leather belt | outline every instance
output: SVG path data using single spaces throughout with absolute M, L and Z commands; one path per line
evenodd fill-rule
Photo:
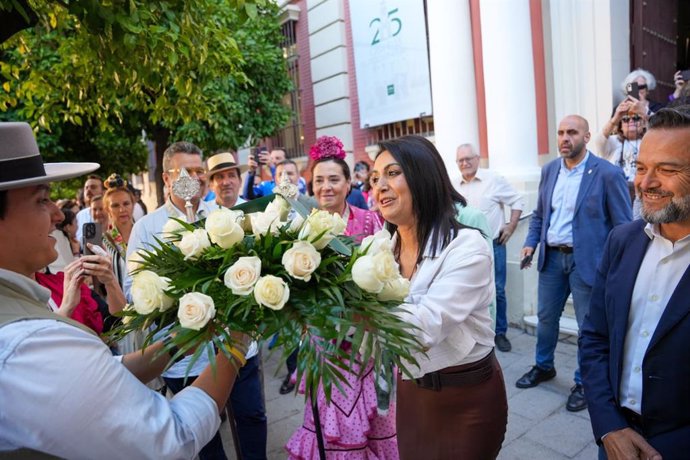
M 490 379 L 493 374 L 495 357 L 493 349 L 492 352 L 480 361 L 468 365 L 464 365 L 446 368 L 441 370 L 428 373 L 420 378 L 415 379 L 415 383 L 421 388 L 435 391 L 439 391 L 444 387 L 452 386 L 457 387 L 475 385 L 482 383 Z M 457 368 L 470 368 L 466 370 L 461 370 Z
M 573 248 L 572 246 L 562 245 L 553 246 L 549 245 L 548 248 L 552 250 L 558 251 L 565 254 L 572 254 L 573 252 Z

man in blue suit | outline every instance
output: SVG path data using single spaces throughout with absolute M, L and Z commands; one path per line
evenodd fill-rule
M 516 382 L 517 388 L 530 388 L 555 377 L 554 355 L 559 333 L 559 321 L 568 296 L 572 292 L 577 322 L 580 328 L 588 309 L 596 270 L 607 236 L 614 226 L 631 221 L 631 204 L 626 180 L 621 169 L 595 156 L 585 148 L 590 138 L 588 123 L 582 116 L 570 115 L 561 120 L 558 129 L 558 146 L 561 157 L 543 166 L 539 187 L 537 208 L 532 215 L 528 234 L 521 255 L 527 267 L 537 246 L 541 246 L 537 267 L 539 271 L 536 365 Z M 580 411 L 587 407 L 579 370 L 576 368 L 573 386 L 565 408 L 570 411 Z
M 662 109 L 649 119 L 649 130 L 641 142 L 634 185 L 641 202 L 641 220 L 613 229 L 605 247 L 594 285 L 590 310 L 584 322 L 580 339 L 581 368 L 594 435 L 610 460 L 627 458 L 664 459 L 690 459 L 690 118 L 690 106 L 673 109 Z

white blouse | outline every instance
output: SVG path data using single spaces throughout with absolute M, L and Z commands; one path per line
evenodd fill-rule
M 495 294 L 493 261 L 489 248 L 479 231 L 472 229 L 462 229 L 443 251 L 432 257 L 429 243 L 425 248 L 423 258 L 411 280 L 410 292 L 402 306 L 405 311 L 400 317 L 419 328 L 416 332 L 421 343 L 427 349 L 426 356 L 420 353 L 414 356 L 420 367 L 408 366 L 413 377 L 418 378 L 427 373 L 453 366 L 475 362 L 488 355 L 494 347 L 494 334 L 489 309 Z

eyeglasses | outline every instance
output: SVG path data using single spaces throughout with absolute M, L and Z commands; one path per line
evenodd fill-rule
M 632 121 L 635 123 L 639 122 L 641 119 L 642 118 L 638 115 L 634 115 L 632 116 L 623 116 L 621 120 L 622 120 L 623 123 L 627 123 L 631 121 Z
M 195 167 L 197 168 L 191 167 L 193 168 L 185 168 L 190 175 L 203 176 L 207 174 L 207 170 L 201 167 Z M 181 168 L 175 168 L 167 171 L 168 174 L 178 174 L 181 172 Z
M 644 90 L 648 88 L 647 84 L 638 84 L 638 90 Z
M 461 158 L 459 158 L 456 160 L 457 164 L 470 163 L 479 157 L 473 156 L 473 157 Z

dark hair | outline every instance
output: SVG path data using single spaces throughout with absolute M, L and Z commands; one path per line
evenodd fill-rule
M 168 171 L 170 168 L 170 163 L 173 156 L 180 153 L 185 154 L 192 154 L 202 156 L 202 150 L 194 144 L 190 142 L 183 141 L 179 141 L 172 144 L 164 151 L 163 158 L 163 167 L 164 171 Z
M 313 177 L 313 173 L 316 166 L 321 163 L 330 162 L 334 162 L 340 166 L 347 181 L 351 181 L 351 176 L 350 169 L 347 163 L 343 160 L 339 158 L 335 157 L 324 157 L 314 161 L 311 168 L 312 177 Z
M 89 174 L 86 179 L 85 182 L 89 180 L 97 179 L 99 182 L 103 182 L 103 180 L 101 176 L 94 174 Z
M 67 236 L 68 236 L 65 231 L 64 227 L 71 224 L 75 221 L 76 217 L 75 213 L 68 209 L 63 209 L 62 212 L 64 216 L 64 218 L 62 222 L 56 225 L 56 228 L 61 231 Z
M 276 164 L 276 166 L 294 165 L 297 170 L 299 171 L 299 168 L 296 162 L 290 159 L 286 159 Z
M 356 172 L 361 170 L 364 169 L 368 172 L 370 171 L 370 166 L 368 162 L 364 161 L 360 161 L 356 163 L 354 167 L 354 171 Z
M 416 231 L 420 250 L 416 263 L 421 263 L 424 249 L 429 241 L 432 254 L 436 255 L 450 243 L 459 229 L 468 228 L 457 221 L 456 203 L 466 206 L 466 200 L 453 187 L 443 160 L 433 144 L 422 136 L 406 136 L 379 144 L 380 154 L 384 151 L 388 151 L 400 165 L 411 193 L 413 210 L 417 223 Z M 387 222 L 387 228 L 392 232 L 397 231 L 397 226 Z M 398 238 L 396 252 L 399 251 L 400 240 Z
M 7 206 L 7 190 L 4 190 L 0 191 L 0 220 L 4 220 Z
M 690 127 L 690 105 L 686 104 L 670 108 L 663 108 L 650 117 L 648 124 L 648 129 L 662 129 L 685 128 Z
M 311 168 L 311 179 L 307 185 L 307 193 L 312 197 L 314 193 L 313 190 L 313 186 L 314 170 L 317 164 L 328 162 L 334 162 L 340 166 L 347 181 L 351 181 L 350 171 L 349 167 L 345 161 L 339 158 L 335 157 L 325 157 L 314 161 Z M 346 200 L 352 190 L 352 186 L 350 186 L 346 195 Z

